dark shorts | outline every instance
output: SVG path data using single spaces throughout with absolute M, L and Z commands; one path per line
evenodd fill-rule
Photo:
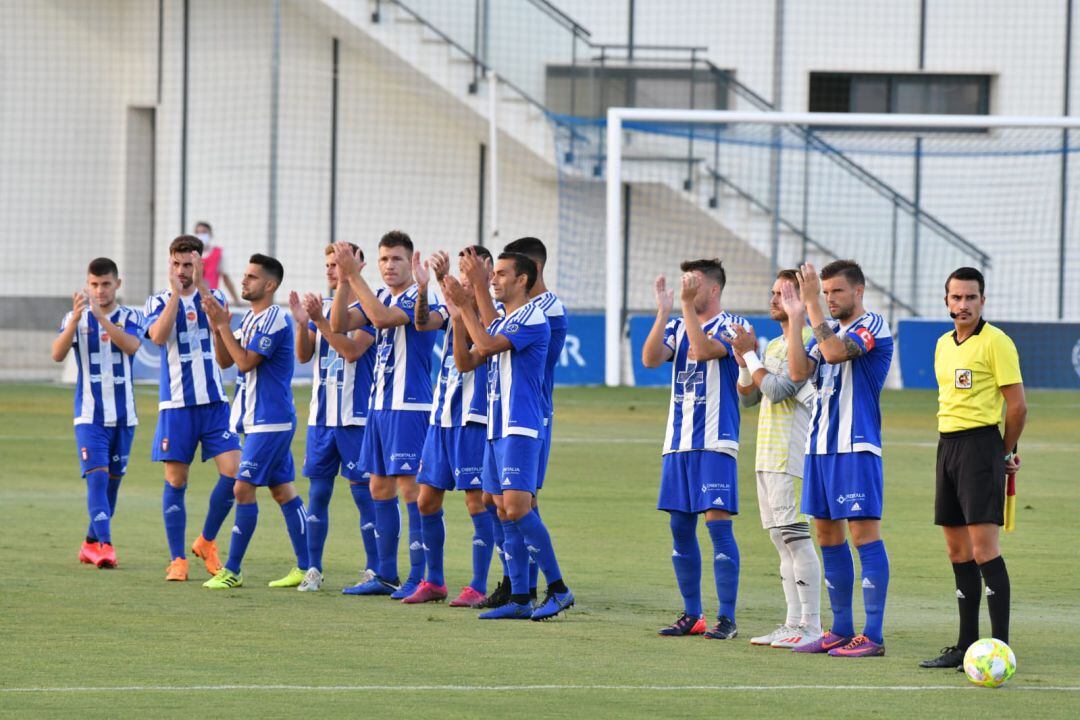
M 1005 471 L 1003 440 L 996 425 L 978 428 L 940 435 L 937 451 L 935 506 L 935 524 L 943 526 L 961 526 L 985 523 L 1004 525 Z

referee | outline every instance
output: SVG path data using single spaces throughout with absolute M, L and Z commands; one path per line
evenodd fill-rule
M 938 425 L 940 434 L 936 467 L 935 524 L 943 527 L 948 554 L 954 571 L 960 621 L 957 645 L 944 648 L 938 657 L 919 663 L 924 668 L 961 668 L 966 648 L 979 638 L 979 607 L 984 584 L 993 637 L 1009 642 L 1010 580 L 999 547 L 999 527 L 1004 524 L 1005 476 L 1018 470 L 1021 460 L 1014 452 L 1026 420 L 1026 406 L 1017 350 L 1009 337 L 981 317 L 984 304 L 984 279 L 979 270 L 965 266 L 954 271 L 946 280 L 946 304 L 956 329 L 938 339 L 935 354 L 935 372 L 939 389 Z M 999 431 L 1003 399 L 1006 406 L 1003 437 Z

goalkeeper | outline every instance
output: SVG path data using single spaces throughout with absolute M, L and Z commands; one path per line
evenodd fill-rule
M 940 432 L 936 468 L 935 523 L 943 527 L 948 553 L 954 571 L 960 621 L 957 645 L 943 649 L 938 657 L 919 663 L 925 668 L 961 668 L 966 648 L 979 638 L 979 608 L 984 582 L 993 638 L 1009 642 L 1010 580 L 999 546 L 999 527 L 1004 524 L 1006 475 L 1016 473 L 1021 461 L 1014 451 L 1026 421 L 1026 406 L 1017 350 L 1010 337 L 981 317 L 985 301 L 983 276 L 977 269 L 965 267 L 956 270 L 947 278 L 945 302 L 956 329 L 939 338 L 935 352 L 935 372 L 939 389 L 938 427 Z M 1004 438 L 999 431 L 1003 399 L 1007 408 L 1004 417 Z

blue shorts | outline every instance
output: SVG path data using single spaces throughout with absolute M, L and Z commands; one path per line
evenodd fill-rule
M 417 474 L 417 482 L 443 490 L 483 490 L 482 476 L 486 439 L 486 426 L 471 422 L 462 427 L 451 427 L 429 426 L 422 453 L 420 468 Z
M 110 476 L 119 477 L 125 474 L 135 430 L 135 426 L 120 426 L 110 427 L 94 424 L 80 424 L 74 426 L 76 443 L 83 477 L 94 468 L 107 468 Z
M 723 452 L 697 450 L 664 454 L 663 458 L 659 496 L 657 510 L 690 513 L 700 513 L 710 510 L 722 510 L 734 515 L 738 514 L 737 462 L 735 457 Z
M 244 440 L 237 479 L 256 486 L 273 486 L 295 481 L 295 471 L 291 448 L 291 443 L 295 432 L 294 428 L 286 431 L 247 433 Z
M 217 402 L 203 405 L 162 409 L 159 413 L 151 460 L 162 462 L 179 462 L 190 465 L 195 456 L 196 445 L 201 444 L 201 460 L 205 461 L 230 451 L 241 449 L 238 435 L 231 431 L 229 424 L 229 406 L 227 402 Z
M 543 439 L 517 435 L 510 435 L 498 439 L 487 441 L 484 458 L 483 491 L 498 496 L 508 489 L 527 492 L 535 495 L 540 456 L 543 444 Z
M 881 519 L 883 502 L 883 474 L 881 457 L 869 452 L 853 452 L 833 454 L 805 456 L 801 510 L 804 514 L 821 519 Z
M 552 441 L 553 421 L 553 417 L 549 417 L 546 421 L 542 437 L 543 443 L 540 456 L 537 477 L 537 490 L 542 489 L 544 482 L 548 465 Z
M 392 410 L 374 410 L 369 415 L 362 445 L 360 467 L 362 471 L 381 476 L 417 475 L 428 424 L 429 413 L 422 411 Z
M 364 432 L 364 426 L 344 426 L 338 427 L 308 426 L 306 438 L 306 446 L 302 474 L 306 477 L 319 479 L 328 478 L 333 479 L 339 474 L 353 482 L 369 482 L 369 475 L 360 470 L 359 465 Z

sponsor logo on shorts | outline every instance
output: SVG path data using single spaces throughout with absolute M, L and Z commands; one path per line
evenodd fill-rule
M 471 485 L 481 485 L 482 483 L 479 477 L 475 477 L 468 483 Z
M 247 469 L 242 470 L 239 474 L 240 477 L 251 478 L 252 476 L 251 472 Z
M 222 439 L 227 440 L 231 438 L 233 434 L 229 431 L 225 431 L 222 435 Z
M 857 506 L 859 500 L 865 501 L 866 497 L 864 493 L 849 493 L 845 495 L 841 495 L 836 498 L 836 502 L 841 505 L 842 505 L 848 502 L 853 502 Z M 853 510 L 861 509 L 861 507 L 852 507 Z
M 972 388 L 972 370 L 968 369 L 959 368 L 955 370 L 955 376 L 954 385 L 956 389 L 968 390 Z
M 712 502 L 713 505 L 722 506 L 724 505 L 724 502 L 722 498 L 718 497 Z
M 502 482 L 502 486 L 509 486 L 511 485 L 511 481 L 508 476 L 507 479 L 506 477 Z
M 411 464 L 407 462 L 406 462 L 401 465 L 401 469 L 404 470 L 411 470 L 412 468 Z
M 857 512 L 862 510 L 861 506 L 857 501 L 851 506 L 850 510 L 854 512 Z

